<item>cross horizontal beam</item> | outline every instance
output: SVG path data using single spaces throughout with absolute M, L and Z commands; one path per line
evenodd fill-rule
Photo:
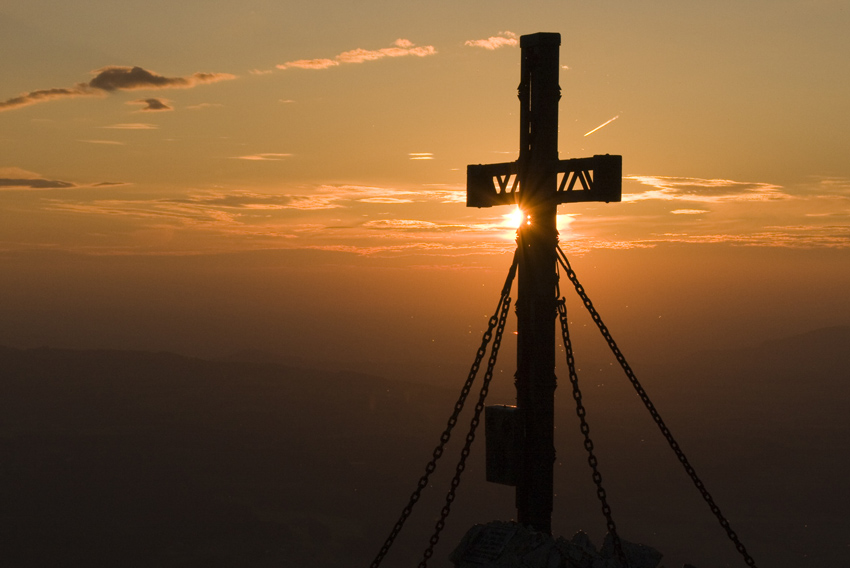
M 554 197 L 555 203 L 594 202 L 620 202 L 622 193 L 622 156 L 609 154 L 584 158 L 558 160 L 555 164 L 555 172 L 559 177 Z M 513 204 L 522 205 L 523 196 L 519 161 L 481 165 L 467 165 L 467 207 L 487 207 Z

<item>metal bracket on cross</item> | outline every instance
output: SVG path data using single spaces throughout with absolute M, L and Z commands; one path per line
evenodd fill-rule
M 586 158 L 558 160 L 555 166 L 555 172 L 559 178 L 554 198 L 558 204 L 580 202 L 620 202 L 622 193 L 622 156 L 605 154 Z M 486 207 L 515 204 L 520 205 L 522 201 L 522 188 L 519 161 L 481 165 L 467 165 L 467 207 Z

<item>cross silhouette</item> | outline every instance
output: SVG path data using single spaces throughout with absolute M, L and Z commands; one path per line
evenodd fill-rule
M 553 497 L 554 437 L 555 345 L 556 289 L 557 205 L 563 203 L 621 200 L 622 156 L 598 155 L 588 158 L 558 160 L 559 51 L 560 33 L 538 33 L 521 37 L 521 81 L 517 91 L 520 102 L 520 152 L 515 162 L 467 166 L 467 207 L 517 204 L 523 210 L 523 222 L 517 233 L 519 255 L 517 315 L 518 325 L 517 368 L 515 378 L 517 401 L 514 417 L 517 444 L 509 478 L 495 481 L 516 486 L 517 522 L 550 534 Z

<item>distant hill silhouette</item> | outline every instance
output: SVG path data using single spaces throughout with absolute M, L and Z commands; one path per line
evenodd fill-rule
M 2 448 L 2 549 L 3 565 L 168 566 L 261 565 L 347 566 L 352 548 L 379 546 L 375 538 L 363 539 L 362 514 L 366 504 L 359 499 L 366 489 L 377 489 L 399 470 L 397 460 L 410 454 L 404 446 L 418 447 L 435 433 L 427 414 L 443 402 L 433 391 L 369 376 L 290 369 L 276 365 L 212 362 L 165 353 L 0 348 L 0 444 Z M 404 423 L 404 430 L 387 430 L 387 425 Z
M 215 362 L 166 353 L 0 348 L 0 557 L 4 566 L 351 566 L 368 564 L 408 498 L 447 419 L 464 377 L 447 389 L 359 374 L 299 369 L 258 353 L 243 353 Z M 693 354 L 638 376 L 752 554 L 762 565 L 805 567 L 842 564 L 848 559 L 850 451 L 847 380 L 850 376 L 850 327 L 837 327 L 734 351 Z M 621 377 L 605 362 L 583 362 L 582 381 L 600 463 L 620 531 L 631 540 L 647 542 L 665 553 L 668 568 L 687 561 L 699 566 L 739 565 L 736 554 Z M 599 543 L 604 526 L 583 456 L 566 380 L 559 388 L 556 530 L 568 535 L 582 527 Z M 447 566 L 446 557 L 470 524 L 514 515 L 512 489 L 483 482 L 480 444 L 467 471 L 441 546 L 430 566 Z M 449 452 L 385 566 L 415 565 L 430 533 L 469 418 L 460 421 Z

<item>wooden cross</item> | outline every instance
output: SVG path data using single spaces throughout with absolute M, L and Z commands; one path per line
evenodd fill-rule
M 515 417 L 516 445 L 509 485 L 516 485 L 517 522 L 550 534 L 553 497 L 554 437 L 555 346 L 556 290 L 557 205 L 563 203 L 621 200 L 622 156 L 596 155 L 590 158 L 558 160 L 559 51 L 560 33 L 538 33 L 521 37 L 521 81 L 517 91 L 520 101 L 520 153 L 516 162 L 467 166 L 467 207 L 516 204 L 523 210 L 523 222 L 517 233 L 519 253 L 517 313 L 518 324 L 517 369 L 515 379 L 517 398 Z

